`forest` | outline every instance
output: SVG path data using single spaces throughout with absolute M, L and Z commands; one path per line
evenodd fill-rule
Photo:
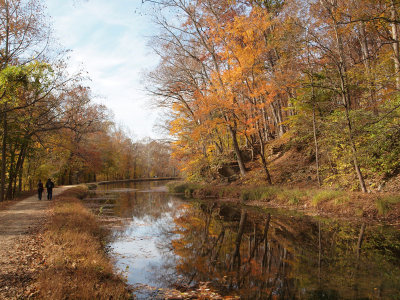
M 70 20 L 83 28 L 82 17 L 91 9 L 99 9 L 96 15 L 120 15 L 119 26 L 98 20 L 82 35 L 94 53 L 103 50 L 86 35 L 96 35 L 104 43 L 108 43 L 95 27 L 111 27 L 100 33 L 131 29 L 120 14 L 133 7 L 132 18 L 145 16 L 152 24 L 141 24 L 148 34 L 149 49 L 159 57 L 150 70 L 143 69 L 142 81 L 148 104 L 160 112 L 158 127 L 166 136 L 156 139 L 135 137 L 135 129 L 121 125 L 111 110 L 101 103 L 87 70 L 73 71 L 71 52 L 58 43 L 44 0 L 0 0 L 0 225 L 0 299 L 258 299 L 400 299 L 400 233 L 400 0 L 143 0 L 130 7 L 127 1 L 71 0 L 71 6 L 85 3 Z M 135 47 L 128 59 L 134 61 L 141 51 L 133 32 L 119 38 L 130 53 L 129 42 Z M 125 109 L 134 115 L 137 103 L 128 103 L 134 88 L 127 87 L 121 92 Z M 110 72 L 119 73 L 118 59 L 110 55 L 106 58 Z M 50 182 L 46 187 L 47 200 L 42 198 L 43 187 L 38 181 L 54 180 L 56 188 Z M 62 9 L 58 22 L 64 20 L 65 13 Z
M 20 191 L 36 189 L 37 180 L 52 177 L 58 185 L 105 180 L 128 179 L 143 177 L 170 176 L 176 172 L 170 161 L 170 142 L 150 140 L 134 141 L 131 134 L 113 120 L 113 115 L 105 106 L 96 103 L 89 87 L 85 85 L 88 79 L 84 71 L 70 74 L 68 66 L 68 52 L 54 40 L 42 0 L 34 1 L 13 0 L 0 2 L 0 94 L 1 172 L 0 200 L 13 199 Z
M 224 166 L 235 166 L 238 175 L 227 179 L 260 178 L 266 184 L 280 183 L 276 175 L 281 167 L 273 162 L 275 152 L 296 151 L 299 165 L 306 163 L 311 179 L 317 185 L 363 191 L 380 190 L 387 181 L 396 177 L 400 170 L 399 151 L 400 121 L 399 117 L 400 59 L 399 39 L 400 3 L 395 0 L 256 0 L 252 1 L 212 0 L 160 0 L 151 2 L 160 34 L 153 37 L 152 46 L 162 59 L 156 70 L 148 74 L 148 90 L 154 96 L 156 104 L 168 111 L 165 124 L 173 138 L 173 155 L 180 164 L 180 168 L 185 177 L 193 181 L 212 181 L 218 179 Z
M 15 0 L 1 3 L 0 131 L 1 135 L 0 200 L 13 199 L 18 192 L 34 188 L 38 179 L 52 177 L 59 184 L 150 177 L 176 176 L 178 172 L 189 181 L 234 180 L 248 178 L 267 184 L 287 183 L 282 178 L 282 173 L 296 174 L 294 169 L 285 170 L 275 162 L 277 153 L 294 152 L 298 153 L 296 164 L 306 167 L 309 180 L 318 185 L 364 191 L 378 190 L 400 173 L 400 130 L 399 109 L 400 69 L 399 24 L 400 3 L 395 0 L 340 1 L 336 0 L 257 0 L 252 1 L 174 0 L 144 1 L 144 8 L 152 17 L 159 30 L 151 39 L 151 46 L 161 59 L 158 66 L 144 76 L 146 88 L 154 103 L 165 114 L 163 127 L 169 134 L 170 140 L 149 140 L 135 141 L 130 133 L 115 121 L 111 111 L 96 102 L 90 88 L 86 86 L 87 76 L 83 71 L 71 74 L 68 67 L 68 52 L 54 41 L 43 2 Z M 237 174 L 224 176 L 223 171 L 227 166 Z

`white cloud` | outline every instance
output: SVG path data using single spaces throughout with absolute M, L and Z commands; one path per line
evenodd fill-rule
M 94 93 L 102 96 L 97 101 L 105 105 L 114 112 L 116 120 L 126 126 L 139 138 L 147 136 L 154 138 L 158 135 L 152 131 L 157 114 L 145 107 L 149 101 L 140 82 L 142 70 L 152 68 L 158 59 L 155 55 L 151 54 L 146 46 L 145 36 L 150 34 L 154 30 L 148 18 L 134 13 L 141 9 L 141 0 L 91 0 L 74 4 L 74 0 L 47 0 L 49 13 L 52 17 L 53 25 L 57 37 L 62 45 L 72 50 L 70 62 L 74 68 L 79 69 L 82 64 L 92 80 L 90 85 Z

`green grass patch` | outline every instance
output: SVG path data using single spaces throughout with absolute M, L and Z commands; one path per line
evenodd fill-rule
M 390 211 L 392 206 L 395 204 L 400 203 L 400 195 L 386 195 L 388 196 L 383 196 L 377 199 L 376 204 L 377 209 L 379 214 L 381 215 L 385 215 Z
M 334 203 L 336 205 L 341 205 L 349 202 L 350 200 L 350 199 L 349 195 L 343 195 L 337 198 L 335 198 Z
M 296 205 L 300 203 L 302 199 L 307 197 L 307 191 L 298 189 L 284 189 L 279 193 L 278 198 L 280 200 L 286 202 L 291 205 Z
M 292 205 L 296 205 L 301 202 L 302 199 L 306 198 L 308 194 L 306 190 L 298 189 L 290 189 L 273 186 L 265 186 L 263 187 L 256 187 L 243 189 L 241 193 L 241 198 L 243 201 L 254 200 L 262 200 L 271 201 L 269 200 L 277 199 L 282 202 L 285 202 Z
M 315 191 L 315 193 L 311 200 L 311 202 L 313 206 L 317 206 L 319 203 L 332 200 L 335 199 L 341 199 L 343 198 L 343 201 L 346 201 L 346 198 L 343 191 L 327 190 L 321 190 L 319 191 Z M 341 203 L 339 202 L 336 203 L 336 200 L 335 200 L 335 204 L 339 204 Z
M 263 187 L 255 187 L 243 189 L 241 192 L 241 200 L 245 201 L 258 200 L 270 200 L 276 196 L 279 190 L 277 187 L 271 186 L 267 186 Z

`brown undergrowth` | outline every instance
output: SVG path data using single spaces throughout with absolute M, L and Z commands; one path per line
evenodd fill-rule
M 112 263 L 105 253 L 103 241 L 106 233 L 100 226 L 95 216 L 79 201 L 78 197 L 82 197 L 86 192 L 83 187 L 70 189 L 57 198 L 54 204 L 53 211 L 49 224 L 44 234 L 44 249 L 47 267 L 38 275 L 38 285 L 40 292 L 39 298 L 52 299 L 130 299 L 123 276 L 115 275 Z

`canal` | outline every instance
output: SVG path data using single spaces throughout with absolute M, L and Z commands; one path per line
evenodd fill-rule
M 163 182 L 142 182 L 138 183 L 118 183 L 101 185 L 84 200 L 86 205 L 103 218 L 103 222 L 110 228 L 111 236 L 109 244 L 117 269 L 125 275 L 129 284 L 134 287 L 137 299 L 162 298 L 164 293 L 170 289 L 184 291 L 205 287 L 225 297 L 245 299 L 400 299 L 400 235 L 398 230 L 389 226 L 374 226 L 362 223 L 304 216 L 298 213 L 275 210 L 261 210 L 208 200 L 200 201 L 184 199 L 167 193 Z

